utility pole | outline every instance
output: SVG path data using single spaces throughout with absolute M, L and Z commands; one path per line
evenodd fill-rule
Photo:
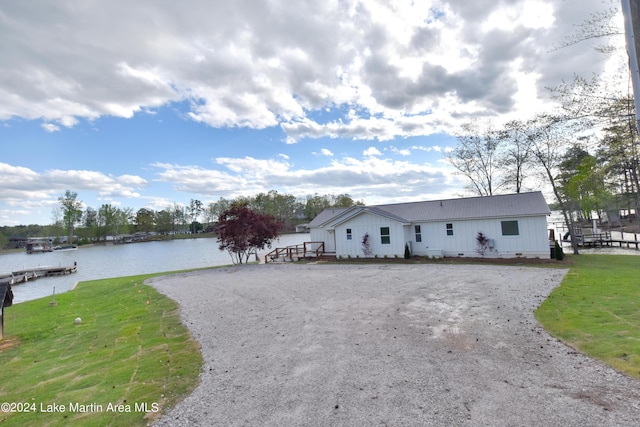
M 640 135 L 640 68 L 638 60 L 640 53 L 640 0 L 621 0 L 623 13 L 628 56 L 634 95 L 636 116 L 636 127 Z

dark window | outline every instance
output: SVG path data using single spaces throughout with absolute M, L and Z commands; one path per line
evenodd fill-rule
M 422 242 L 421 233 L 421 226 L 419 225 L 415 225 L 415 238 L 416 242 Z
M 352 240 L 352 230 L 350 229 L 346 229 L 347 240 Z
M 453 236 L 454 234 L 453 228 L 453 224 L 451 223 L 447 223 L 446 226 L 446 235 L 449 236 Z
M 503 221 L 501 222 L 502 230 L 502 235 L 505 236 L 510 236 L 519 235 L 519 230 L 518 221 L 516 220 L 514 221 Z
M 388 227 L 382 227 L 380 228 L 381 242 L 383 244 L 390 244 L 390 228 Z

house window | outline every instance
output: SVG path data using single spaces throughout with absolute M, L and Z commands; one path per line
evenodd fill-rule
M 381 242 L 383 244 L 390 244 L 390 228 L 388 227 L 382 227 L 380 228 Z
M 419 225 L 415 225 L 415 241 L 418 242 L 422 242 L 421 233 L 421 226 Z
M 501 222 L 502 230 L 502 235 L 505 236 L 515 236 L 519 235 L 519 228 L 517 219 L 512 221 L 503 221 Z
M 448 236 L 452 236 L 454 235 L 453 228 L 453 224 L 451 223 L 447 223 L 446 226 L 446 235 Z
M 352 229 L 348 228 L 347 230 L 346 228 L 346 236 L 347 240 L 352 240 Z

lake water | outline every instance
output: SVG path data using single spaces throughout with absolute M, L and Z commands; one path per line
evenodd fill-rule
M 69 266 L 77 262 L 79 272 L 67 275 L 42 278 L 13 286 L 14 303 L 26 301 L 52 295 L 55 286 L 56 294 L 72 289 L 77 282 L 97 279 L 216 266 L 232 264 L 231 258 L 226 251 L 219 251 L 216 238 L 198 238 L 116 245 L 100 245 L 81 247 L 71 251 L 57 251 L 39 254 L 27 254 L 23 252 L 0 255 L 0 274 L 31 268 L 50 266 Z M 297 244 L 310 240 L 309 234 L 288 234 L 280 237 L 279 241 L 274 242 L 273 248 Z M 269 249 L 258 253 L 262 262 L 266 254 L 273 249 Z

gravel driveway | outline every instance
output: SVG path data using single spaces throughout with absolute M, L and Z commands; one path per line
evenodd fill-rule
M 160 426 L 212 426 L 216 425 L 287 426 L 442 425 L 495 426 L 633 426 L 640 420 L 640 383 L 578 353 L 548 335 L 537 323 L 532 312 L 564 277 L 566 270 L 525 267 L 461 265 L 382 265 L 291 264 L 232 267 L 157 278 L 147 282 L 179 303 L 183 321 L 201 346 L 205 362 L 200 383 L 193 393 L 156 423 Z

